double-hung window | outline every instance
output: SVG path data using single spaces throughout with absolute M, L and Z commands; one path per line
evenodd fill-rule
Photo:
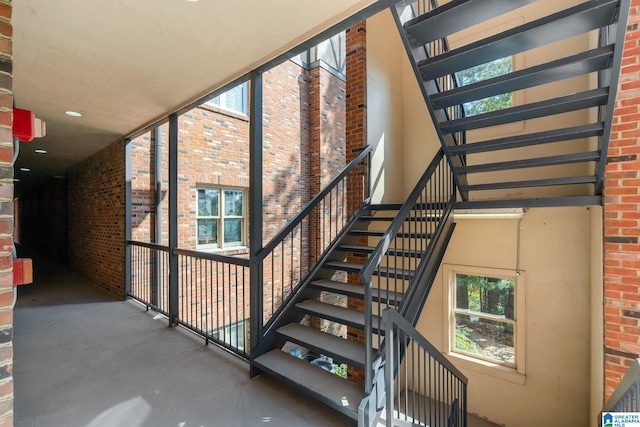
M 487 366 L 502 366 L 520 374 L 524 374 L 524 333 L 523 329 L 524 291 L 524 273 L 508 270 L 481 268 L 462 266 L 446 266 L 449 288 L 445 302 L 448 319 L 445 323 L 448 337 L 448 353 L 454 355 L 458 355 L 470 361 L 474 360 Z
M 241 246 L 245 244 L 245 199 L 243 190 L 239 189 L 216 187 L 198 188 L 197 193 L 197 246 L 202 249 Z

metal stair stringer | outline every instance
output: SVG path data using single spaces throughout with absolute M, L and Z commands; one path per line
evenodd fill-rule
M 391 10 L 441 144 L 454 171 L 455 180 L 463 203 L 480 208 L 493 206 L 498 199 L 510 199 L 510 205 L 560 206 L 584 202 L 583 198 L 588 197 L 591 204 L 600 204 L 608 144 L 630 0 L 589 0 L 459 47 L 449 48 L 447 37 L 459 31 L 532 3 L 528 0 L 506 2 L 479 0 L 453 0 L 439 6 L 435 0 L 397 2 Z M 458 76 L 460 71 L 535 48 L 545 49 L 546 45 L 593 31 L 600 31 L 599 45 L 594 49 L 562 55 L 552 54 L 546 63 L 537 64 L 483 80 L 461 85 Z M 517 105 L 501 110 L 490 110 L 471 116 L 465 113 L 465 105 L 493 96 L 528 89 L 594 73 L 598 73 L 598 86 L 576 93 L 560 94 L 551 99 Z M 507 123 L 522 123 L 543 118 L 546 127 L 535 132 L 500 136 L 500 126 Z M 596 120 L 568 126 L 563 122 L 561 114 L 597 108 Z M 467 143 L 468 130 L 495 128 L 496 139 Z M 524 167 L 538 167 L 523 178 L 514 171 Z M 589 148 L 588 138 L 597 138 L 598 146 Z M 571 170 L 557 165 L 575 163 Z M 513 194 L 531 195 L 517 198 Z M 541 149 L 550 154 L 541 156 Z

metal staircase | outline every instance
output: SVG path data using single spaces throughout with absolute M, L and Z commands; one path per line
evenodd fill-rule
M 522 8 L 533 7 L 534 0 L 452 0 L 440 6 L 435 1 L 399 2 L 391 8 L 442 146 L 404 205 L 364 205 L 326 247 L 314 266 L 264 329 L 252 355 L 252 373 L 265 372 L 278 378 L 365 425 L 375 423 L 385 404 L 385 392 L 396 365 L 387 368 L 387 380 L 383 374 L 385 366 L 385 309 L 393 309 L 410 325 L 416 324 L 454 227 L 449 215 L 454 206 L 464 208 L 527 207 L 600 204 L 608 140 L 610 134 L 629 0 L 590 0 L 463 45 L 451 47 L 448 38 L 461 31 Z M 561 52 L 559 56 L 464 86 L 460 85 L 457 72 L 588 33 L 597 34 L 597 44 L 584 51 Z M 547 99 L 515 103 L 507 108 L 467 116 L 465 104 L 501 94 L 539 88 L 588 74 L 594 84 L 577 93 L 558 93 Z M 362 384 L 343 379 L 294 355 L 303 353 L 345 364 L 364 372 Z M 445 425 L 466 425 L 466 394 L 443 403 Z M 317 328 L 323 321 L 342 326 L 338 335 L 343 335 L 346 327 L 351 340 Z M 522 131 L 505 134 L 502 125 L 521 123 Z M 583 111 L 580 124 L 566 114 L 578 111 Z M 486 138 L 473 133 L 480 129 L 494 136 Z M 465 385 L 458 388 L 466 390 L 466 379 L 454 374 Z M 403 345 L 394 344 L 401 358 Z
M 316 398 L 353 419 L 359 416 L 367 420 L 375 420 L 385 404 L 381 387 L 384 376 L 382 351 L 385 329 L 382 319 L 385 309 L 392 308 L 415 323 L 431 286 L 454 227 L 450 216 L 456 196 L 450 169 L 441 149 L 403 205 L 373 205 L 366 202 L 329 246 L 289 301 L 274 317 L 252 360 L 252 368 L 272 375 Z M 334 362 L 347 365 L 363 373 L 364 381 L 360 384 L 339 377 L 318 367 L 299 357 L 308 354 L 321 358 L 330 358 Z M 338 336 L 318 328 L 320 321 L 341 326 L 328 328 L 343 336 Z M 349 335 L 358 339 L 343 339 L 346 328 Z
M 443 147 L 453 166 L 462 201 L 457 207 L 519 207 L 600 204 L 607 151 L 629 4 L 628 0 L 590 0 L 471 42 L 451 48 L 450 41 L 460 31 L 476 25 L 491 27 L 492 19 L 506 13 L 521 17 L 544 2 L 529 0 L 496 1 L 454 0 L 439 7 L 435 1 L 399 2 L 392 8 L 402 39 L 436 127 Z M 484 80 L 461 86 L 459 72 L 489 63 L 541 47 L 549 51 L 544 61 Z M 467 116 L 464 105 L 494 96 L 526 90 L 532 95 L 546 86 L 545 93 L 555 93 L 550 98 L 529 102 L 521 99 L 508 108 Z M 554 43 L 587 34 L 597 35 L 598 44 L 590 49 L 568 52 Z M 574 94 L 567 79 L 590 75 L 595 83 Z M 480 129 L 491 138 L 471 140 L 471 131 Z M 519 131 L 505 130 L 501 125 L 519 123 Z M 566 114 L 581 111 L 580 116 Z

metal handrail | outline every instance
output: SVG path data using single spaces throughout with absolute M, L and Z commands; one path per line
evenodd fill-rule
M 445 155 L 441 147 L 432 160 L 425 172 L 412 191 L 383 235 L 380 241 L 360 271 L 360 277 L 365 283 L 369 283 L 375 270 L 379 265 L 382 260 L 382 258 L 389 248 L 391 243 L 395 237 L 406 218 L 412 209 L 416 200 L 420 194 L 426 183 L 430 179 L 444 156 Z
M 174 254 L 188 256 L 200 259 L 204 259 L 213 261 L 220 262 L 246 267 L 250 267 L 250 261 L 248 258 L 244 258 L 232 256 L 223 255 L 214 253 L 190 250 L 175 248 L 173 251 Z
M 275 236 L 257 253 L 255 262 L 260 262 L 282 242 L 296 226 L 300 224 L 309 213 L 322 201 L 324 197 L 332 191 L 365 157 L 371 153 L 374 147 L 370 145 L 363 149 L 361 153 L 348 164 L 323 190 L 310 200 L 304 208 Z
M 434 427 L 441 426 L 467 426 L 467 377 L 458 369 L 399 313 L 389 307 L 383 314 L 389 341 L 398 344 L 385 346 L 385 362 L 384 366 L 386 407 L 386 425 L 394 426 L 394 399 L 402 399 L 402 392 L 394 393 L 394 383 L 409 346 L 413 342 L 421 354 L 417 356 L 419 360 L 433 359 L 428 363 L 438 377 L 437 372 L 446 373 L 439 378 L 438 384 L 441 388 L 436 389 L 435 396 L 428 396 L 439 410 L 443 404 L 446 410 L 435 414 L 427 414 L 426 408 L 411 408 L 411 414 L 415 414 L 419 417 L 427 417 L 431 419 L 416 419 L 404 413 L 404 418 L 409 418 L 413 425 L 429 425 Z M 432 370 L 408 369 L 417 374 L 421 377 L 417 378 L 418 384 L 426 385 L 431 383 Z M 403 386 L 405 394 L 404 399 L 410 400 L 406 393 L 410 392 L 415 405 L 416 395 L 420 395 L 420 390 L 409 390 L 407 378 Z M 444 372 L 440 372 L 440 368 L 444 368 Z M 446 378 L 446 387 L 443 382 Z

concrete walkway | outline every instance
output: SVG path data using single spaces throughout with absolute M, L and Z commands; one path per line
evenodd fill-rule
M 167 328 L 165 319 L 157 319 L 134 302 L 118 301 L 83 278 L 66 269 L 45 260 L 36 259 L 35 284 L 20 287 L 14 321 L 15 427 L 130 427 L 153 426 L 163 427 L 254 426 L 342 426 L 356 425 L 353 421 L 285 385 L 265 376 L 249 379 L 247 363 L 213 346 L 205 346 L 201 340 L 178 328 Z

